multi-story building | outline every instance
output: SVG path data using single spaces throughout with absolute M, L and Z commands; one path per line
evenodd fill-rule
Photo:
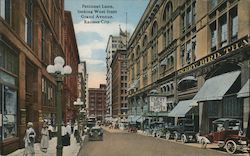
M 96 117 L 97 120 L 103 121 L 105 117 L 106 113 L 106 85 L 101 83 L 99 88 L 89 88 L 88 91 L 89 95 L 88 96 L 89 100 L 88 116 L 95 117 Z
M 106 64 L 107 70 L 106 77 L 107 85 L 107 89 L 106 93 L 107 97 L 106 101 L 107 105 L 106 107 L 107 109 L 107 117 L 112 117 L 112 72 L 111 65 L 113 58 L 115 54 L 118 49 L 122 50 L 126 49 L 127 41 L 129 34 L 126 30 L 126 32 L 123 32 L 120 28 L 120 32 L 119 36 L 116 36 L 110 35 L 108 41 L 106 49 Z
M 125 50 L 117 50 L 114 56 L 113 60 L 111 64 L 112 74 L 112 115 L 114 118 L 118 118 L 121 121 L 126 121 L 127 117 L 128 106 L 127 103 L 127 51 Z
M 64 78 L 63 93 L 63 106 L 64 122 L 74 121 L 76 117 L 76 111 L 79 111 L 74 106 L 74 101 L 79 97 L 78 95 L 79 93 L 77 87 L 78 89 L 78 64 L 80 63 L 80 59 L 78 53 L 77 41 L 76 40 L 74 29 L 71 12 L 69 11 L 64 11 L 64 44 L 65 60 L 65 64 L 71 66 L 72 70 L 73 71 L 71 75 L 69 75 Z
M 249 13 L 250 1 L 224 0 L 199 1 L 193 0 L 186 1 L 182 0 L 159 0 L 157 1 L 150 1 L 134 32 L 128 43 L 129 75 L 128 82 L 130 87 L 129 96 L 129 104 L 130 114 L 143 116 L 148 120 L 144 123 L 150 123 L 155 116 L 160 120 L 170 122 L 173 118 L 193 116 L 197 124 L 199 129 L 202 133 L 211 130 L 211 122 L 215 119 L 223 117 L 242 119 L 244 130 L 247 126 L 249 110 L 249 87 L 244 88 L 249 80 L 249 68 L 250 64 L 249 55 L 249 35 L 250 31 L 249 26 L 250 22 Z M 154 97 L 164 97 L 155 99 Z
M 86 63 L 84 60 L 82 63 L 81 61 L 79 65 L 78 66 L 78 75 L 79 73 L 78 82 L 78 92 L 79 90 L 78 96 L 84 104 L 84 108 L 88 108 L 87 103 L 87 92 L 88 88 L 86 87 L 88 87 L 87 83 L 88 81 L 88 77 Z
M 35 130 L 37 134 L 37 141 L 39 141 L 41 128 L 43 119 L 48 119 L 54 126 L 55 124 L 55 91 L 56 83 L 52 75 L 47 73 L 46 68 L 49 64 L 54 64 L 54 58 L 57 56 L 63 56 L 68 64 L 73 65 L 69 62 L 77 61 L 66 57 L 64 50 L 64 0 L 58 0 L 53 1 L 45 0 L 39 0 L 35 1 L 31 0 L 20 1 L 0 0 L 0 85 L 0 154 L 5 155 L 23 146 L 23 139 L 25 132 L 27 122 L 33 122 Z M 73 73 L 76 68 L 72 65 Z

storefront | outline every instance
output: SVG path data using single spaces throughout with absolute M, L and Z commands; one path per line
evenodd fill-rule
M 17 105 L 18 93 L 17 95 L 18 89 L 18 55 L 14 49 L 12 48 L 7 43 L 0 39 L 0 138 L 1 146 L 5 146 L 5 143 L 11 141 L 16 140 L 18 134 L 17 125 Z

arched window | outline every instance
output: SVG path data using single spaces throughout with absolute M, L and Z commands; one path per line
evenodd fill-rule
M 156 21 L 153 23 L 151 34 L 153 38 L 154 37 L 155 37 L 157 33 L 158 29 L 158 25 Z
M 136 58 L 138 58 L 140 53 L 140 46 L 138 44 L 136 51 Z
M 163 19 L 165 21 L 170 19 L 173 11 L 172 3 L 170 2 L 168 2 L 164 10 Z
M 143 44 L 142 44 L 144 48 L 146 46 L 148 41 L 147 40 L 147 35 L 145 35 L 143 39 Z

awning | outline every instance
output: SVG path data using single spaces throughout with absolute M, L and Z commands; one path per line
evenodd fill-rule
M 230 72 L 217 76 L 211 78 L 205 81 L 204 85 L 201 88 L 198 92 L 193 99 L 199 101 L 219 100 L 221 100 L 225 94 L 230 88 L 236 80 L 240 74 L 240 71 L 233 71 L 235 72 Z
M 238 98 L 243 97 L 250 97 L 249 89 L 250 85 L 249 87 L 250 83 L 249 85 L 249 78 L 248 80 L 245 84 L 237 94 L 237 96 Z
M 198 105 L 196 100 L 182 100 L 184 101 L 179 101 L 179 102 L 169 114 L 168 116 L 173 117 L 185 117 L 186 113 L 188 113 L 188 112 L 193 106 L 197 106 Z

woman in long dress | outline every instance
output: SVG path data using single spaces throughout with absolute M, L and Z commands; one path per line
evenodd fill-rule
M 41 132 L 42 137 L 41 138 L 41 146 L 40 144 L 41 148 L 40 146 L 42 152 L 46 153 L 49 146 L 49 138 L 48 125 L 45 123 L 44 122 Z
M 31 127 L 33 127 L 33 123 L 32 122 L 28 122 L 27 127 L 25 134 L 24 139 L 23 138 L 25 145 L 24 156 L 30 155 L 34 156 L 35 154 L 34 146 L 36 134 L 34 129 Z

